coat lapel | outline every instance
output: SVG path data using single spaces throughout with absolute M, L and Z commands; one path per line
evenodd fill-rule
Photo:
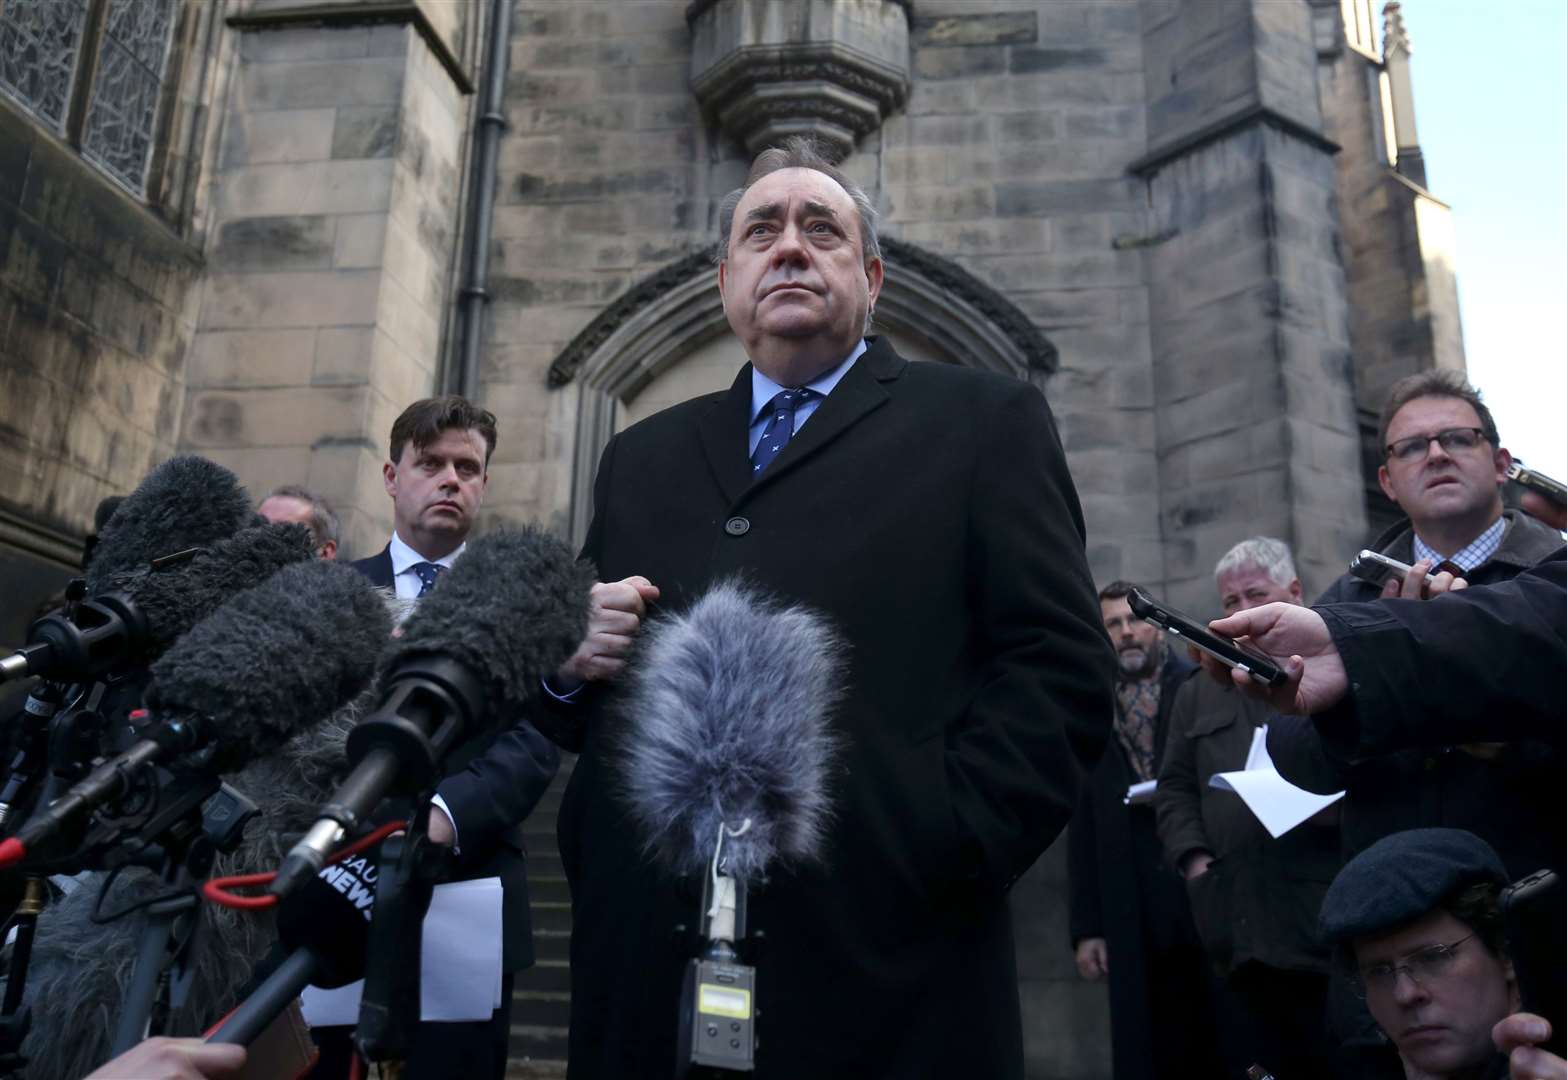
M 751 364 L 746 364 L 741 369 L 726 396 L 712 405 L 698 421 L 699 438 L 710 468 L 728 503 L 736 503 L 751 483 L 751 467 L 746 453 L 751 391 Z

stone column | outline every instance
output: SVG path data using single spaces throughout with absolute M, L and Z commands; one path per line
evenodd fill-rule
M 1394 0 L 1384 6 L 1384 64 L 1387 92 L 1393 130 L 1389 134 L 1389 140 L 1395 148 L 1395 166 L 1398 172 L 1424 188 L 1426 182 L 1425 167 L 1420 147 L 1416 122 L 1410 65 L 1412 49 L 1401 11 L 1401 4 Z
M 1250 534 L 1272 534 L 1292 544 L 1309 594 L 1335 578 L 1365 534 L 1343 268 L 1339 251 L 1332 144 L 1322 135 L 1316 88 L 1316 54 L 1309 5 L 1247 0 L 1149 1 L 1144 7 L 1149 88 L 1149 155 L 1134 168 L 1147 178 L 1156 227 L 1148 256 L 1166 575 L 1172 602 L 1202 613 L 1215 609 L 1211 567 L 1229 546 Z
M 369 6 L 253 0 L 230 4 L 228 24 L 237 58 L 223 113 L 222 153 L 211 173 L 209 265 L 191 356 L 181 446 L 231 466 L 257 496 L 280 483 L 303 483 L 334 503 L 343 522 L 345 555 L 362 556 L 379 549 L 390 530 L 390 507 L 380 476 L 391 421 L 409 402 L 433 392 L 443 343 L 460 212 L 470 76 L 465 58 L 477 6 L 421 0 Z

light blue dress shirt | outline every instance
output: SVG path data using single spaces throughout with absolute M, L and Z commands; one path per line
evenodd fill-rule
M 816 393 L 798 406 L 794 412 L 794 425 L 791 436 L 801 428 L 856 361 L 869 348 L 863 337 L 854 350 L 839 364 L 805 385 Z M 776 383 L 752 366 L 752 400 L 747 452 L 748 458 L 754 455 L 768 418 L 765 411 L 768 405 L 777 394 L 789 388 Z

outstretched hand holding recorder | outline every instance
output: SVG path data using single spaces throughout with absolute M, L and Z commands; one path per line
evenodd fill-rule
M 1203 654 L 1265 686 L 1274 687 L 1282 686 L 1287 680 L 1286 672 L 1268 655 L 1232 638 L 1223 635 L 1155 599 L 1140 587 L 1133 587 L 1128 596 L 1128 603 L 1133 613 L 1148 622 L 1186 641 Z

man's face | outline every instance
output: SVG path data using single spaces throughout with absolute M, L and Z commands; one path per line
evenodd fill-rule
M 828 176 L 811 169 L 789 168 L 766 175 L 747 190 L 735 212 L 725 260 L 719 266 L 719 286 L 727 319 L 758 370 L 784 385 L 799 385 L 844 359 L 862 336 L 867 313 L 879 293 L 882 277 L 881 261 L 864 264 L 858 214 L 846 191 Z
M 482 501 L 487 481 L 485 440 L 477 429 L 446 429 L 430 445 L 418 449 L 411 442 L 403 446 L 399 460 L 383 466 L 385 487 L 394 504 L 394 519 L 398 534 L 404 541 L 429 558 L 441 558 L 465 540 Z
M 314 534 L 310 504 L 303 500 L 288 496 L 271 496 L 261 502 L 257 512 L 270 523 L 292 523 L 306 526 Z M 330 560 L 335 558 L 337 544 L 334 539 L 317 545 L 316 554 L 320 559 Z
M 1391 983 L 1379 989 L 1373 982 L 1366 987 L 1366 1002 L 1375 1021 L 1394 1043 L 1403 1059 L 1422 1075 L 1447 1076 L 1480 1066 L 1497 1055 L 1489 1034 L 1495 1023 L 1518 1009 L 1516 986 L 1510 966 L 1497 959 L 1465 923 L 1442 911 L 1434 911 L 1398 930 L 1354 942 L 1357 965 L 1363 973 L 1377 964 L 1422 966 L 1418 954 L 1434 945 L 1453 946 L 1451 958 L 1438 973 L 1396 972 Z
M 1242 566 L 1219 575 L 1216 581 L 1223 611 L 1227 616 L 1272 602 L 1284 602 L 1298 604 L 1302 603 L 1302 588 L 1298 579 L 1294 579 L 1287 585 L 1281 586 L 1266 572 L 1255 566 Z
M 1472 517 L 1483 526 L 1501 512 L 1500 488 L 1511 460 L 1509 453 L 1483 439 L 1472 449 L 1449 452 L 1433 441 L 1428 444 L 1426 457 L 1408 462 L 1388 455 L 1378 473 L 1383 492 L 1400 506 L 1420 531 L 1424 522 L 1462 521 Z M 1397 411 L 1388 427 L 1387 444 L 1392 445 L 1406 438 L 1432 435 L 1452 428 L 1481 428 L 1481 420 L 1471 404 L 1456 398 L 1431 396 L 1413 399 Z
M 1128 681 L 1145 678 L 1152 674 L 1162 654 L 1161 630 L 1137 617 L 1131 611 L 1128 600 L 1124 598 L 1102 599 L 1100 603 L 1104 627 L 1116 651 L 1120 677 Z

